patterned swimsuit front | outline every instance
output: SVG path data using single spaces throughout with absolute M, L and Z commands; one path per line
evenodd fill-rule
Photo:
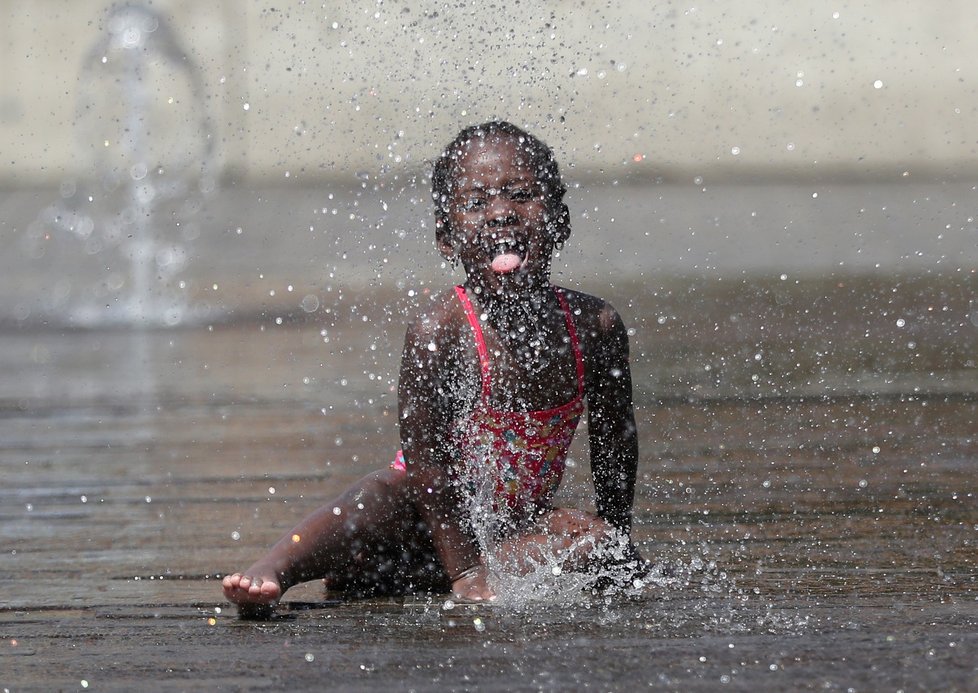
M 527 515 L 548 508 L 564 473 L 568 451 L 584 409 L 584 387 L 585 369 L 578 337 L 567 300 L 560 288 L 553 289 L 563 312 L 570 343 L 574 355 L 577 381 L 577 393 L 571 400 L 555 408 L 522 412 L 497 410 L 490 404 L 492 373 L 488 352 L 479 319 L 463 287 L 457 286 L 456 291 L 472 330 L 479 356 L 481 376 L 481 402 L 459 422 L 455 443 L 464 456 L 462 468 L 470 488 L 488 463 L 493 485 L 493 505 L 496 510 L 506 507 L 520 515 Z
M 464 455 L 460 468 L 466 476 L 470 488 L 474 485 L 472 473 L 491 465 L 490 470 L 494 484 L 493 505 L 497 511 L 504 507 L 525 516 L 548 508 L 563 476 L 569 449 L 584 408 L 584 388 L 585 370 L 580 344 L 569 306 L 561 289 L 553 288 L 565 317 L 565 322 L 575 361 L 577 384 L 577 394 L 568 402 L 555 408 L 522 412 L 497 410 L 490 404 L 491 386 L 491 365 L 480 322 L 463 287 L 456 286 L 456 293 L 471 327 L 479 356 L 481 376 L 481 396 L 479 404 L 457 423 L 454 447 Z M 406 470 L 403 453 L 399 450 L 392 467 L 399 470 Z

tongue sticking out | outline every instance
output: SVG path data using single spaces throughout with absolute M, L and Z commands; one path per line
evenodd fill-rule
M 513 252 L 502 252 L 493 259 L 491 266 L 493 271 L 500 274 L 509 273 L 520 267 L 523 261 L 521 256 Z

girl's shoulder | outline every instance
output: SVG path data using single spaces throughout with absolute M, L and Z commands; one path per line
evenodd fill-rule
M 620 315 L 614 307 L 603 298 L 572 289 L 557 287 L 566 297 L 575 322 L 579 329 L 583 329 L 592 334 L 607 334 L 624 328 Z
M 408 324 L 408 334 L 417 337 L 429 338 L 434 342 L 439 342 L 448 337 L 456 336 L 464 323 L 464 314 L 461 310 L 453 288 L 425 295 L 419 300 L 414 312 L 414 316 Z

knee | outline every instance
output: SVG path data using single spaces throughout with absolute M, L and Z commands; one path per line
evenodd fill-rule
M 596 543 L 603 543 L 613 538 L 616 534 L 614 527 L 601 518 L 591 513 L 578 510 L 563 510 L 551 517 L 551 530 L 554 534 L 565 537 L 571 540 L 590 538 Z
M 379 497 L 387 497 L 405 491 L 407 475 L 405 471 L 391 468 L 386 468 L 374 472 L 361 479 L 358 485 L 360 491 Z

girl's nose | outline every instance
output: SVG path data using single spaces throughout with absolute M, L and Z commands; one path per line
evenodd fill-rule
M 517 217 L 514 211 L 512 203 L 505 195 L 497 193 L 491 196 L 488 203 L 487 214 L 487 225 L 491 227 L 503 226 L 513 224 L 517 222 Z

